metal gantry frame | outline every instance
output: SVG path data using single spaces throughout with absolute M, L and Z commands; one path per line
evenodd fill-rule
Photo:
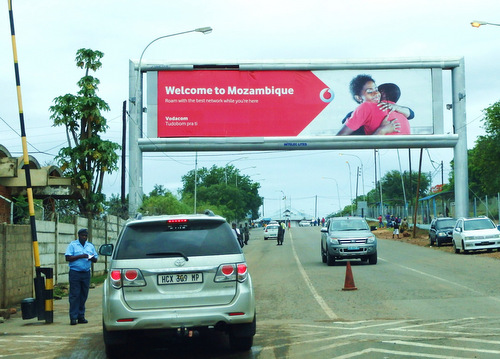
M 134 217 L 142 202 L 143 192 L 143 152 L 217 151 L 316 150 L 333 149 L 337 150 L 358 149 L 437 148 L 454 148 L 455 212 L 458 217 L 468 215 L 468 180 L 465 78 L 464 58 L 449 58 L 427 59 L 418 58 L 401 60 L 364 60 L 300 61 L 290 62 L 270 61 L 231 63 L 222 63 L 204 68 L 204 64 L 168 63 L 154 63 L 142 62 L 141 67 L 137 61 L 131 60 L 129 64 L 129 111 L 130 115 L 129 136 L 129 216 Z M 216 68 L 246 71 L 285 70 L 369 70 L 392 69 L 431 69 L 432 78 L 433 98 L 438 98 L 442 101 L 433 101 L 434 135 L 386 136 L 379 136 L 375 139 L 370 136 L 269 137 L 222 137 L 212 138 L 202 137 L 180 138 L 143 138 L 143 72 L 148 74 L 148 88 L 153 89 L 156 84 L 156 72 L 173 70 L 191 71 L 202 70 L 206 68 L 212 69 Z M 443 134 L 442 70 L 451 70 L 452 88 L 453 134 Z

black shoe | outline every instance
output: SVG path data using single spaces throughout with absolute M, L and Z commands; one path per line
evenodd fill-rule
M 75 319 L 71 319 L 70 321 L 70 325 L 76 325 L 77 324 L 77 320 Z
M 84 318 L 79 318 L 78 321 L 79 324 L 84 324 L 89 323 L 87 322 L 89 321 Z

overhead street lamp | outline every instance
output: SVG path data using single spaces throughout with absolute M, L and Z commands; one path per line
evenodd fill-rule
M 238 185 L 238 173 L 236 173 L 235 187 L 239 186 Z M 262 175 L 259 173 L 254 173 L 256 174 L 252 174 L 252 176 Z M 247 169 L 256 168 L 256 166 L 253 166 L 251 167 L 244 168 Z M 245 175 L 241 175 L 242 178 Z M 239 171 L 245 170 L 243 169 Z
M 201 27 L 203 28 L 198 28 L 191 30 L 181 32 L 172 34 L 164 35 L 156 38 L 147 44 L 142 52 L 138 62 L 137 71 L 138 72 L 136 82 L 135 90 L 136 94 L 135 101 L 138 101 L 139 82 L 142 78 L 142 72 L 141 68 L 143 55 L 150 45 L 157 41 L 165 38 L 172 37 L 185 34 L 194 32 L 198 32 L 204 34 L 209 34 L 214 30 L 210 27 Z M 142 90 L 141 93 L 141 98 L 139 102 L 141 104 L 140 111 L 142 111 Z
M 225 178 L 225 183 L 227 186 L 227 168 L 230 163 L 235 162 L 239 160 L 246 159 L 248 159 L 248 157 L 241 157 L 234 160 L 230 160 L 232 161 L 227 162 L 224 168 Z
M 351 169 L 350 165 L 348 161 L 346 161 L 347 166 L 348 164 L 349 171 L 349 175 L 350 193 L 350 200 L 351 216 L 353 216 L 353 206 L 352 201 L 353 203 L 352 192 L 352 182 L 351 173 Z
M 483 25 L 487 25 L 500 26 L 500 24 L 487 22 L 475 20 L 471 22 L 471 26 L 477 28 L 478 28 Z
M 362 191 L 363 196 L 365 195 L 364 182 L 364 177 L 363 162 L 360 157 L 356 156 L 358 155 L 349 154 L 339 153 L 339 156 L 352 156 L 358 158 L 359 162 L 360 160 L 361 167 L 359 168 L 361 168 L 362 186 L 363 190 Z
M 133 61 L 130 61 L 129 74 L 129 95 L 131 120 L 129 128 L 129 171 L 130 175 L 129 182 L 129 216 L 134 217 L 139 207 L 142 200 L 142 185 L 143 168 L 142 153 L 138 145 L 139 138 L 142 137 L 142 120 L 143 106 L 142 99 L 143 95 L 142 86 L 142 59 L 146 50 L 155 42 L 161 39 L 167 38 L 194 32 L 205 34 L 212 32 L 212 27 L 204 27 L 162 36 L 160 36 L 149 42 L 142 52 L 137 67 Z
M 327 179 L 335 181 L 337 189 L 338 202 L 339 206 L 339 215 L 342 211 L 340 199 L 339 188 L 338 183 L 336 179 L 331 177 L 322 177 L 322 179 Z

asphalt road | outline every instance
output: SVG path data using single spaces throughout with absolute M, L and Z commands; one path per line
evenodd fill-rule
M 130 357 L 153 358 L 348 358 L 498 358 L 500 354 L 500 261 L 471 254 L 458 255 L 386 240 L 379 240 L 379 261 L 375 266 L 356 260 L 351 261 L 352 278 L 357 290 L 343 291 L 347 271 L 345 261 L 330 268 L 321 262 L 319 243 L 319 226 L 288 229 L 283 246 L 276 246 L 276 240 L 264 241 L 261 228 L 252 230 L 250 243 L 244 249 L 256 292 L 257 306 L 257 333 L 252 350 L 246 353 L 230 353 L 225 335 L 215 335 L 184 342 L 144 343 Z M 91 290 L 88 308 L 89 325 L 69 326 L 67 299 L 55 302 L 54 323 L 46 324 L 33 320 L 23 321 L 19 315 L 0 324 L 0 358 L 105 358 L 100 326 L 100 288 Z

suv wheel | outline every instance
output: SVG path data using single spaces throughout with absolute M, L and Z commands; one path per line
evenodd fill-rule
M 253 344 L 253 336 L 237 337 L 230 335 L 229 340 L 231 349 L 235 351 L 245 351 L 250 350 Z
M 322 263 L 326 263 L 327 261 L 327 257 L 322 247 L 321 249 L 321 253 Z M 498 250 L 500 251 L 500 247 Z
M 107 357 L 111 359 L 118 358 L 123 358 L 127 351 L 125 343 L 125 339 L 123 333 L 115 331 L 110 332 L 106 330 L 106 329 L 103 323 L 103 338 L 105 345 L 105 349 Z
M 334 266 L 335 264 L 335 258 L 331 255 L 328 253 L 328 249 L 327 248 L 326 255 L 326 262 L 328 266 Z
M 254 316 L 253 322 L 246 324 L 237 324 L 232 326 L 229 332 L 229 343 L 232 350 L 237 351 L 246 351 L 250 350 L 253 344 L 253 338 L 255 334 L 256 330 L 256 316 Z
M 459 254 L 460 253 L 460 249 L 458 247 L 457 249 L 456 243 L 457 242 L 453 241 L 453 246 L 455 254 Z
M 369 260 L 369 264 L 373 264 L 371 265 L 377 264 L 377 253 L 370 255 Z

